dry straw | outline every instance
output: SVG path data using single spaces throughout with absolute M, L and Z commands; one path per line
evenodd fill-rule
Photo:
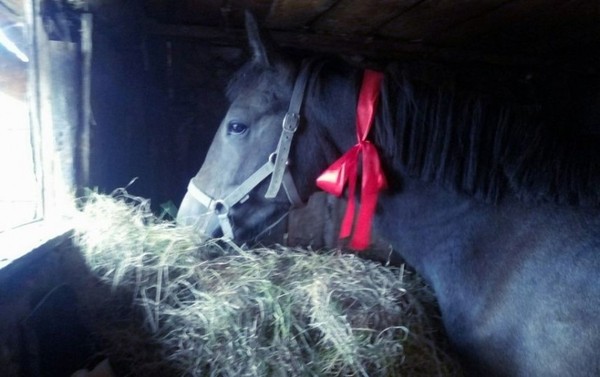
M 418 278 L 400 268 L 387 267 L 352 255 L 333 251 L 322 253 L 285 247 L 248 249 L 217 241 L 202 241 L 189 227 L 177 227 L 152 215 L 147 200 L 130 196 L 122 190 L 110 196 L 92 193 L 83 203 L 75 239 L 91 271 L 115 289 L 125 289 L 133 294 L 135 306 L 141 309 L 145 328 L 158 346 L 162 361 L 154 360 L 154 364 L 167 363 L 176 375 L 199 376 L 443 376 L 458 374 L 457 366 L 438 345 L 436 324 L 428 309 L 430 295 Z M 99 334 L 122 351 L 128 341 L 135 351 L 112 352 L 115 358 L 127 356 L 131 375 L 143 370 L 145 375 L 151 375 L 147 359 L 134 357 L 144 347 L 123 334 L 123 329 L 104 328 Z

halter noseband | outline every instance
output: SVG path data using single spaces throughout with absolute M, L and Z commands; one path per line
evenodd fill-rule
M 282 122 L 282 132 L 276 149 L 262 166 L 224 198 L 216 199 L 210 196 L 200 189 L 195 181 L 195 177 L 191 179 L 187 189 L 189 194 L 204 206 L 216 214 L 224 237 L 234 239 L 233 228 L 229 216 L 229 210 L 235 205 L 248 199 L 250 192 L 259 184 L 271 174 L 271 180 L 264 198 L 274 199 L 283 185 L 287 198 L 293 207 L 303 205 L 288 167 L 288 159 L 294 134 L 298 128 L 300 121 L 300 112 L 309 76 L 314 60 L 310 59 L 303 62 L 295 82 L 288 110 Z

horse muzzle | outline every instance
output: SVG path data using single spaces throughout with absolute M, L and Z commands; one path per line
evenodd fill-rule
M 280 227 L 285 225 L 284 221 L 289 213 L 289 203 L 280 201 L 257 201 L 250 196 L 244 200 L 242 205 L 231 208 L 223 200 L 213 200 L 203 203 L 193 191 L 186 194 L 181 204 L 177 217 L 177 224 L 185 226 L 192 226 L 198 232 L 208 238 L 218 238 L 222 237 L 233 240 L 237 243 L 254 242 L 258 241 L 282 243 L 280 239 L 285 230 Z
M 203 191 L 197 181 L 197 177 L 191 179 L 188 186 L 188 190 L 182 202 L 177 218 L 177 222 L 182 225 L 193 225 L 202 233 L 210 237 L 217 237 L 221 236 L 231 239 L 235 239 L 232 218 L 234 206 L 238 207 L 249 199 L 253 190 L 270 175 L 272 179 L 269 188 L 264 196 L 271 204 L 259 206 L 259 210 L 253 212 L 250 217 L 257 218 L 262 222 L 271 215 L 266 213 L 271 212 L 276 213 L 279 206 L 275 198 L 280 191 L 284 191 L 287 198 L 286 206 L 296 207 L 302 205 L 302 201 L 299 195 L 290 172 L 285 163 L 282 171 L 275 175 L 282 177 L 274 178 L 278 163 L 277 153 L 273 153 L 263 165 L 238 186 L 221 198 L 215 198 Z M 275 225 L 270 225 L 264 231 L 270 230 Z M 283 138 L 289 141 L 291 137 Z M 218 233 L 219 228 L 223 233 Z M 244 228 L 247 230 L 253 226 Z M 276 220 L 277 224 L 281 220 Z
M 219 223 L 219 219 L 213 210 L 205 206 L 188 193 L 184 197 L 182 201 L 178 212 L 176 221 L 178 225 L 187 226 L 192 226 L 195 230 L 209 238 L 219 237 L 223 236 L 223 232 Z

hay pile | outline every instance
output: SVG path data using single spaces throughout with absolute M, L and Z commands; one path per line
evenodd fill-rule
M 148 200 L 132 197 L 123 191 L 113 196 L 91 194 L 82 207 L 75 240 L 93 273 L 113 287 L 133 293 L 135 307 L 141 309 L 144 329 L 149 332 L 161 358 L 152 362 L 164 370 L 164 362 L 178 375 L 201 376 L 436 376 L 457 375 L 457 366 L 435 343 L 436 330 L 420 299 L 426 291 L 419 280 L 401 269 L 386 267 L 348 254 L 315 252 L 288 248 L 246 250 L 216 241 L 202 242 L 190 228 L 176 227 L 151 215 Z M 112 357 L 127 357 L 131 375 L 144 369 L 144 375 L 149 375 L 148 360 L 138 356 L 144 347 L 142 339 L 135 345 L 136 334 L 123 335 L 123 329 L 102 329 L 100 336 L 122 350 L 126 341 L 133 349 Z

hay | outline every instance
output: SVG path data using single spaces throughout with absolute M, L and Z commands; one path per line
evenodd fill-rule
M 152 360 L 153 366 L 148 366 L 149 359 L 139 357 L 143 341 L 136 342 L 122 329 L 104 329 L 100 335 L 122 349 L 127 343 L 136 350 L 111 351 L 113 357 L 125 357 L 131 366 L 130 374 L 150 375 L 150 368 L 165 368 L 164 362 L 178 375 L 207 376 L 443 376 L 459 374 L 457 365 L 436 343 L 435 321 L 428 317 L 426 308 L 420 299 L 428 294 L 420 280 L 398 268 L 385 267 L 352 255 L 337 252 L 317 253 L 311 251 L 281 247 L 273 249 L 262 248 L 249 250 L 215 241 L 201 241 L 191 228 L 175 226 L 152 215 L 147 201 L 120 191 L 114 196 L 91 194 L 83 204 L 75 239 L 90 269 L 110 286 L 133 293 L 135 307 L 143 312 L 143 327 L 149 332 L 162 360 Z

